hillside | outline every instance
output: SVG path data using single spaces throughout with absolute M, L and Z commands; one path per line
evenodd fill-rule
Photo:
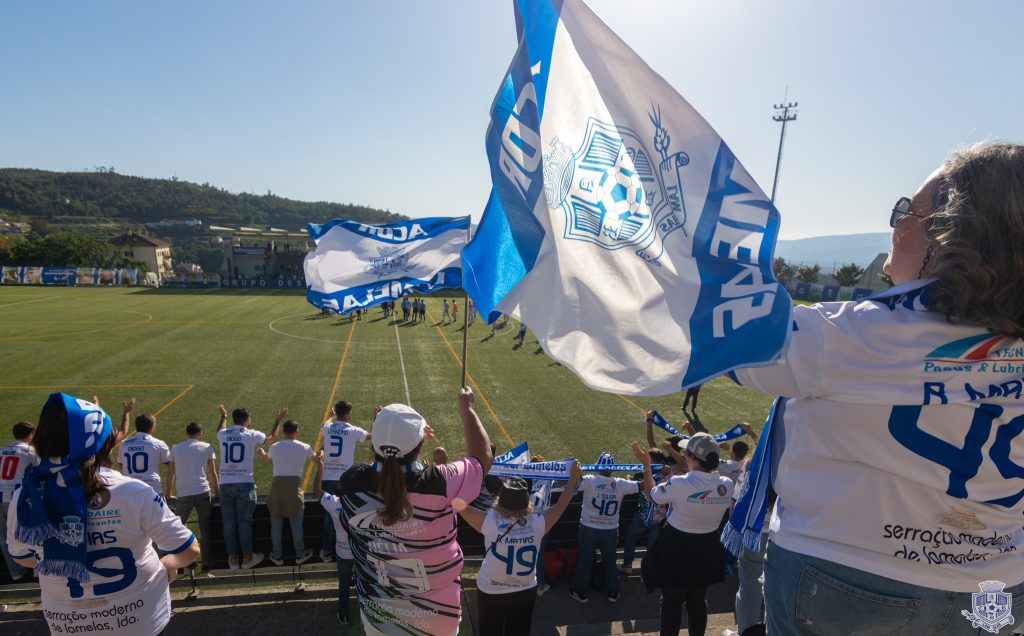
M 890 246 L 890 232 L 811 237 L 793 240 L 778 240 L 776 250 L 776 256 L 784 258 L 787 262 L 810 264 L 817 263 L 830 272 L 834 263 L 840 265 L 852 262 L 866 268 L 879 253 L 887 252 Z
M 351 204 L 297 201 L 273 195 L 235 194 L 206 183 L 198 184 L 183 181 L 126 176 L 110 171 L 82 172 L 53 172 L 40 170 L 0 168 L 0 215 L 33 223 L 40 221 L 65 227 L 78 225 L 98 227 L 128 223 L 148 223 L 170 220 L 201 219 L 204 224 L 237 225 L 271 225 L 295 231 L 309 222 L 321 222 L 338 217 L 377 223 L 394 221 L 404 217 L 387 211 Z

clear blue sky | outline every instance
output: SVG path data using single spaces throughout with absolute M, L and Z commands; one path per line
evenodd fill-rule
M 360 203 L 414 216 L 471 214 L 478 220 L 490 187 L 483 142 L 489 106 L 516 45 L 511 0 L 398 1 L 191 1 L 159 2 L 121 1 L 4 2 L 0 7 L 0 166 L 71 170 L 113 165 L 119 173 L 205 182 L 234 191 L 272 192 L 290 198 Z M 799 116 L 788 131 L 777 203 L 783 215 L 782 238 L 887 230 L 888 211 L 897 197 L 911 192 L 954 146 L 985 139 L 1024 142 L 1024 1 L 992 0 L 982 2 L 863 0 L 856 2 L 798 0 L 656 1 L 590 0 L 589 5 L 711 122 L 766 191 L 770 191 L 779 131 L 771 117 L 788 84 L 790 100 L 800 101 Z

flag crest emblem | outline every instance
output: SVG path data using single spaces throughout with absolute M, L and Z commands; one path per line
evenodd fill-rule
M 652 144 L 659 154 L 654 156 L 639 134 L 632 129 L 589 118 L 580 148 L 573 152 L 556 137 L 550 142 L 551 152 L 544 157 L 545 193 L 550 209 L 562 209 L 564 222 L 562 235 L 564 239 L 588 242 L 607 250 L 633 248 L 641 258 L 657 266 L 660 249 L 654 254 L 647 250 L 654 244 L 660 228 L 662 241 L 669 232 L 685 227 L 685 209 L 682 204 L 682 180 L 678 170 L 690 163 L 686 152 L 669 154 L 670 135 L 662 126 L 659 109 L 654 108 L 649 116 L 653 127 Z M 673 216 L 673 212 L 680 212 L 683 217 Z

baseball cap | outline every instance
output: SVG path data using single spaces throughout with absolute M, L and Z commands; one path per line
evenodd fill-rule
M 530 495 L 529 485 L 525 480 L 515 477 L 508 477 L 502 484 L 498 498 L 498 503 L 502 508 L 512 511 L 522 510 L 529 505 Z
M 706 433 L 698 433 L 688 439 L 685 450 L 701 461 L 706 461 L 708 457 L 711 453 L 719 454 L 720 450 L 718 444 L 713 437 Z
M 392 404 L 385 407 L 377 414 L 372 427 L 372 442 L 375 452 L 382 457 L 402 457 L 413 451 L 423 439 L 426 425 L 425 419 L 415 410 L 405 404 Z

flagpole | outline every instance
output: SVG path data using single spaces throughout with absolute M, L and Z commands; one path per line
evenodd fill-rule
M 465 288 L 465 282 L 463 279 L 464 301 L 464 319 L 463 332 L 462 355 L 462 370 L 461 387 L 467 388 L 467 370 L 468 338 L 469 300 L 468 292 Z M 467 245 L 471 237 L 471 217 L 467 225 Z

